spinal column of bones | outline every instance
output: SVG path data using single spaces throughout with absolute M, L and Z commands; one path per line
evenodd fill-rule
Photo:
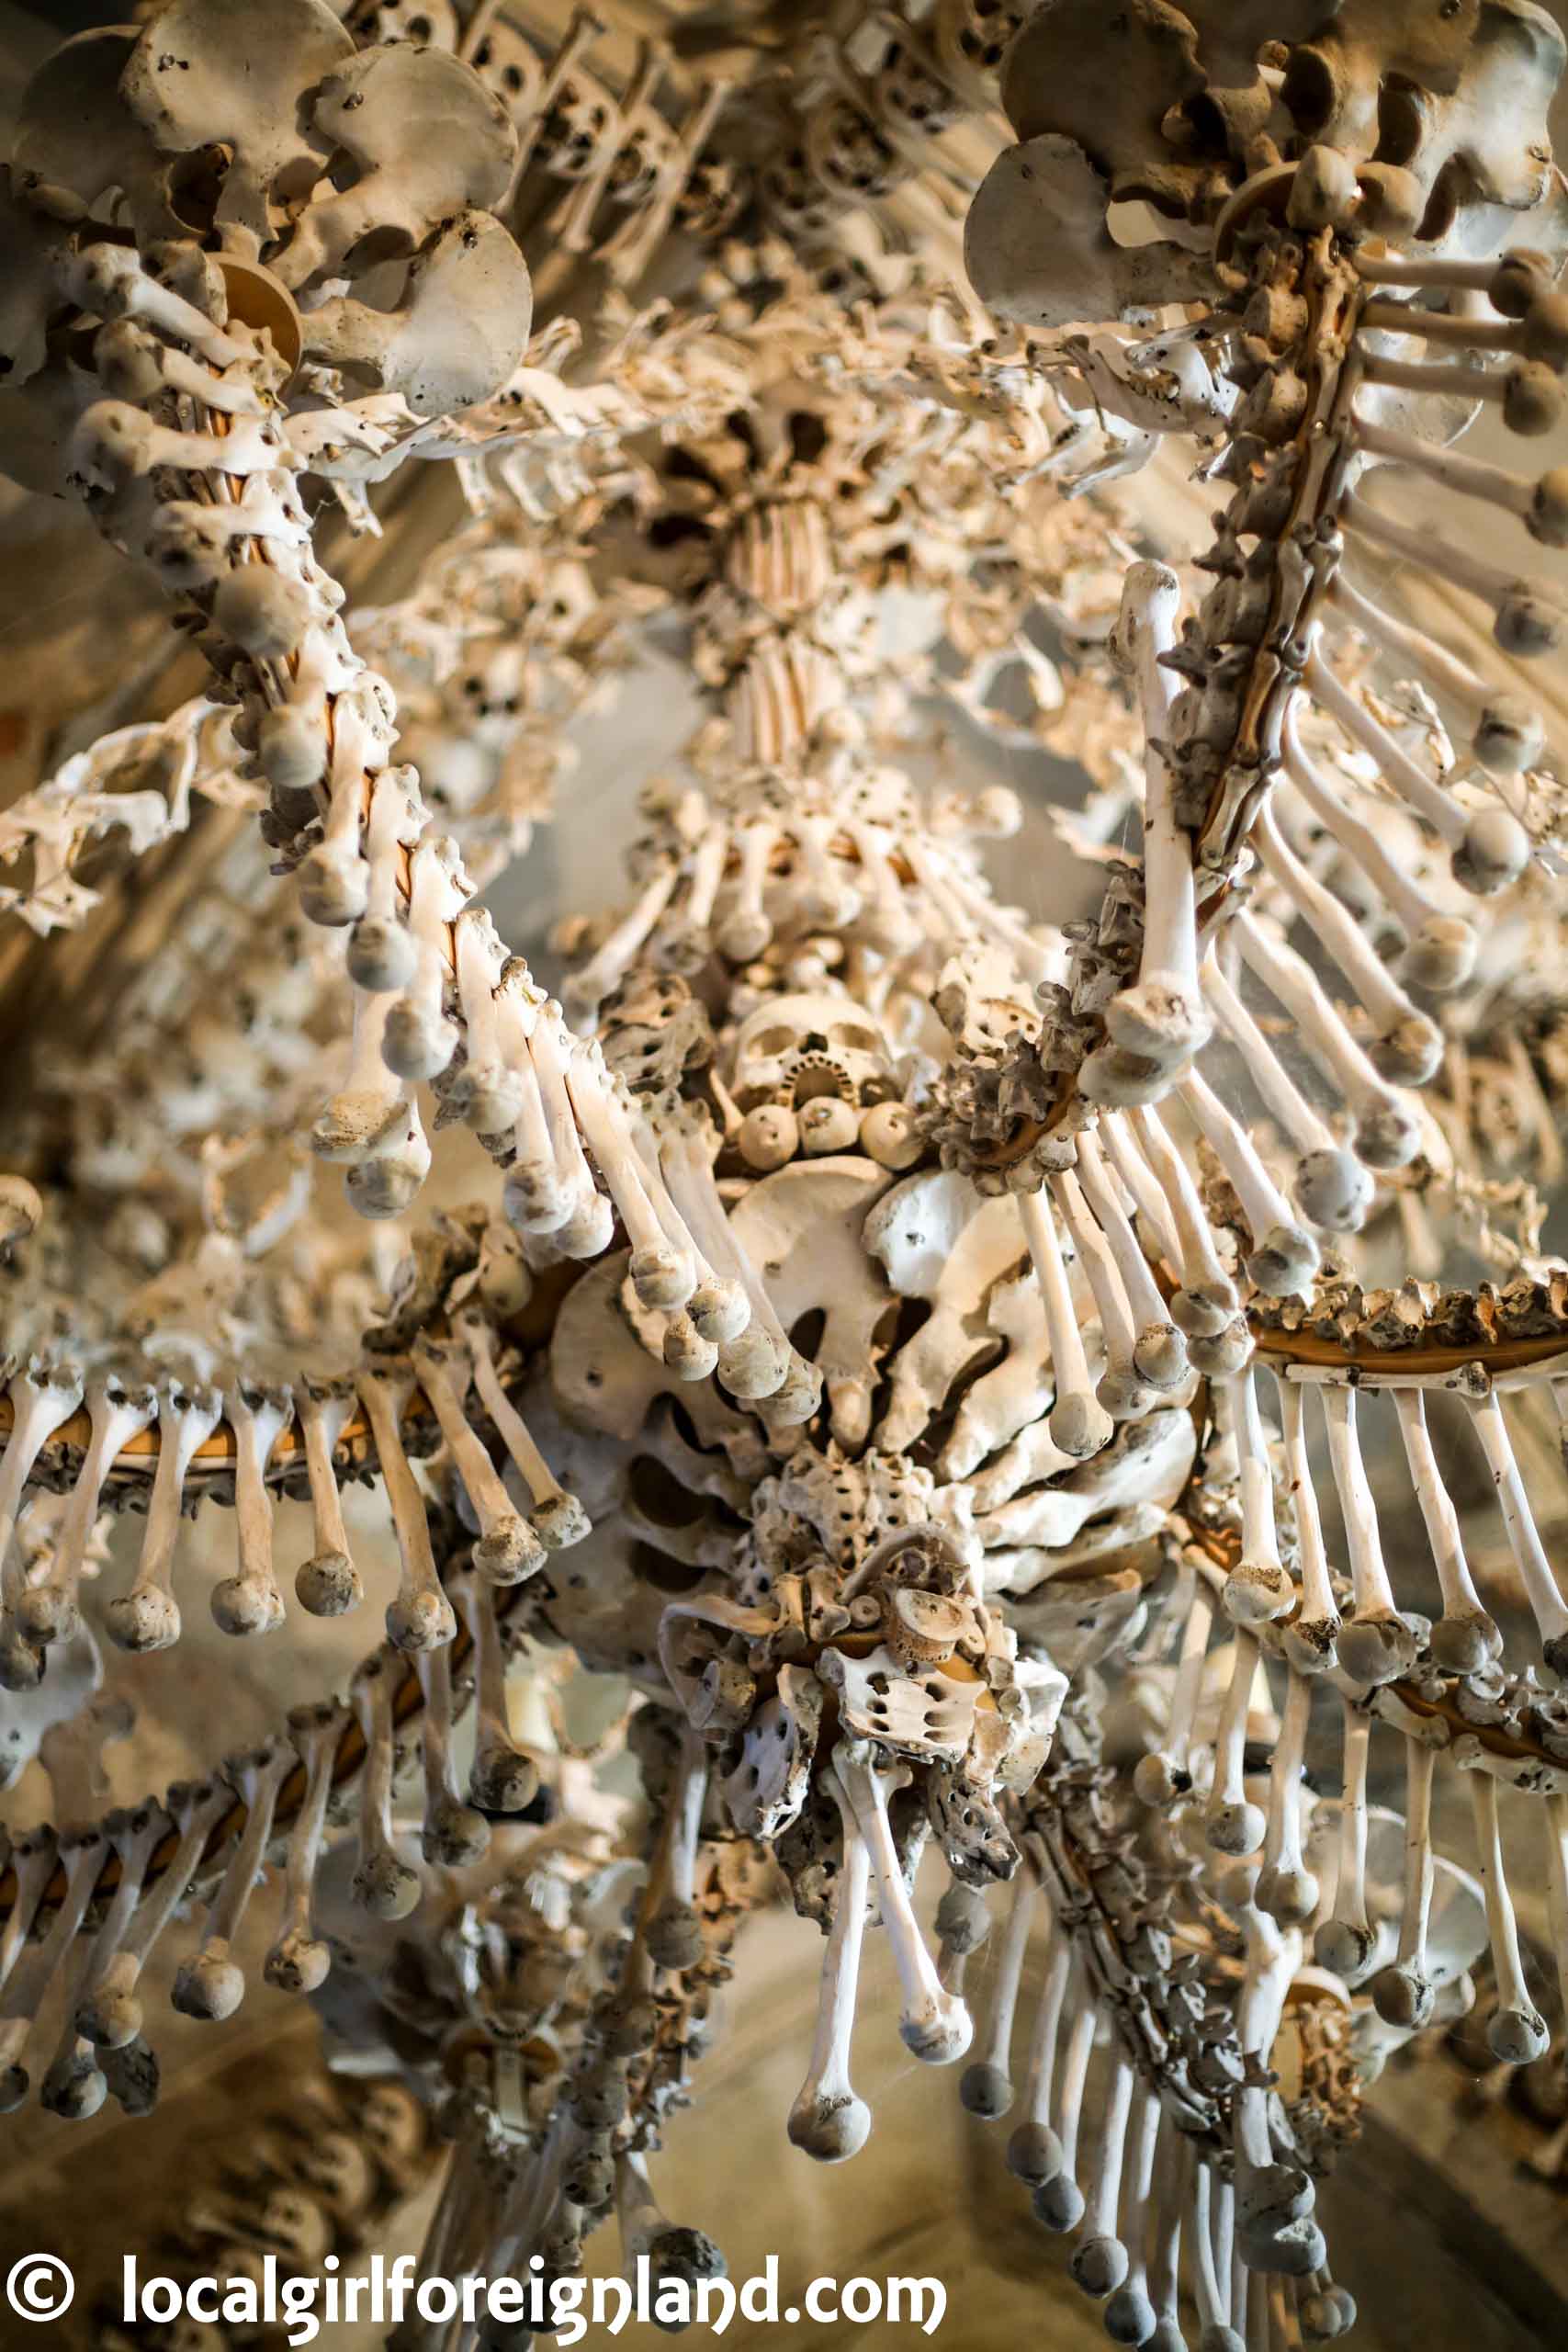
M 657 2036 L 658 1996 L 695 1962 L 694 1849 L 710 1809 L 776 1848 L 800 1904 L 831 1927 L 819 2046 L 792 2127 L 812 2153 L 846 2155 L 864 2136 L 845 2068 L 863 1890 L 874 1877 L 904 1983 L 905 2036 L 922 2056 L 951 2058 L 971 2038 L 957 1987 L 987 1879 L 1012 1875 L 1000 1999 L 964 2089 L 983 2111 L 1009 2104 L 1011 2011 L 1035 1888 L 1043 1883 L 1060 1939 L 1034 2041 L 1015 2164 L 1055 2227 L 1088 2211 L 1076 2273 L 1130 2342 L 1175 2325 L 1177 2256 L 1185 2237 L 1206 2325 L 1337 2333 L 1347 2316 L 1310 2217 L 1311 2102 L 1270 2099 L 1267 2068 L 1287 2016 L 1305 2046 L 1300 1930 L 1317 1917 L 1315 1990 L 1344 2010 L 1375 1965 L 1361 1790 L 1373 1713 L 1409 1740 L 1411 1877 L 1397 1962 L 1377 1980 L 1377 2011 L 1396 2026 L 1419 2020 L 1438 1983 L 1421 1759 L 1444 1741 L 1477 1769 L 1486 1917 L 1506 1996 L 1495 2036 L 1500 2056 L 1530 2055 L 1539 2036 L 1501 1868 L 1493 1773 L 1561 1789 L 1558 1703 L 1540 1680 L 1507 1677 L 1470 1576 L 1419 1411 L 1420 1380 L 1445 1375 L 1466 1392 L 1553 1672 L 1563 1610 L 1522 1492 L 1498 1397 L 1558 1348 L 1556 1289 L 1526 1283 L 1498 1300 L 1323 1300 L 1310 1227 L 1354 1223 L 1362 1170 L 1407 1159 L 1411 1114 L 1397 1091 L 1431 1057 L 1420 1013 L 1403 997 L 1369 1005 L 1391 1078 L 1292 952 L 1236 905 L 1253 849 L 1309 922 L 1344 928 L 1303 888 L 1264 809 L 1302 662 L 1318 708 L 1383 761 L 1385 773 L 1455 853 L 1461 882 L 1501 886 L 1529 854 L 1517 820 L 1398 763 L 1327 656 L 1300 645 L 1317 534 L 1270 542 L 1246 662 L 1176 645 L 1173 582 L 1144 569 L 1129 583 L 1119 643 L 1153 726 L 1146 784 L 1143 907 L 1124 887 L 1060 982 L 1052 944 L 991 907 L 960 843 L 932 828 L 853 742 L 824 745 L 804 616 L 823 551 L 809 497 L 762 498 L 736 522 L 728 575 L 746 627 L 735 674 L 736 825 L 729 841 L 699 820 L 581 989 L 620 994 L 604 1023 L 605 1060 L 565 1101 L 614 1194 L 630 1251 L 579 1283 L 555 1319 L 545 1414 L 559 1407 L 693 1473 L 691 1442 L 661 1408 L 677 1392 L 708 1456 L 708 1492 L 739 1523 L 681 1535 L 705 1583 L 671 1607 L 645 1598 L 652 1646 L 618 1658 L 612 1537 L 639 1507 L 630 1476 L 577 1576 L 531 1579 L 530 1602 L 595 1662 L 624 1663 L 674 1717 L 681 1761 L 636 1930 L 592 2047 L 628 2059 Z M 1236 1481 L 1190 1496 L 1170 1717 L 1136 1791 L 1211 1851 L 1211 1965 L 1171 1963 L 1167 1922 L 1123 1823 L 1101 1822 L 1070 1747 L 1043 1777 L 1064 1663 L 1125 1642 L 1142 1579 L 1133 1566 L 1095 1593 L 1093 1638 L 1075 1648 L 1045 1586 L 1127 1464 L 1163 1517 L 1191 1439 L 1177 1442 L 1200 1380 L 1211 1384 Z M 1342 370 L 1377 383 L 1356 232 L 1405 191 L 1351 137 L 1303 162 L 1280 146 L 1274 57 L 1216 115 L 1226 135 L 1190 185 L 1216 269 L 1301 270 L 1292 228 L 1360 314 Z M 479 1524 L 475 1578 L 454 1577 L 471 1636 L 485 1743 L 477 1787 L 526 1803 L 496 1706 L 493 1582 L 537 1564 L 464 1408 L 470 1381 L 525 1478 L 540 1459 L 495 1372 L 482 1317 L 461 1317 L 455 1380 L 441 1339 L 421 1352 L 424 1396 Z M 1349 1585 L 1336 1581 L 1312 1510 L 1296 1374 L 1349 1329 L 1361 1385 L 1392 1384 L 1442 1589 L 1441 1623 L 1397 1611 L 1359 1450 L 1354 1388 L 1320 1384 L 1348 1537 Z M 1354 1117 L 1354 1152 L 1280 1072 L 1269 1113 L 1303 1148 L 1296 1213 L 1245 1131 L 1191 1067 L 1212 1016 L 1256 1054 L 1239 993 L 1198 959 L 1218 900 L 1253 970 L 1326 1057 Z M 118 1822 L 114 1873 L 90 1838 L 19 1856 L 14 1918 L 53 1918 L 20 1957 L 6 2045 L 10 2061 L 91 1904 L 128 1889 L 99 1928 L 106 1972 L 181 1891 L 151 1823 Z M 129 1454 L 153 1408 L 123 1385 L 94 1399 L 62 1566 L 13 1592 L 13 1656 L 48 1654 L 70 1631 L 86 1525 L 110 1466 Z M 403 1546 L 407 1586 L 389 1619 L 417 1654 L 426 1718 L 451 1624 L 417 1478 L 403 1467 L 396 1380 L 361 1383 Z M 197 2013 L 221 2015 L 234 1997 L 230 1942 L 291 1782 L 276 1758 L 236 1765 L 242 1834 L 184 1987 Z M 362 1901 L 394 1919 L 411 1900 L 388 1826 L 395 1695 L 384 1662 L 358 1688 L 364 1793 L 357 1882 Z M 1346 1720 L 1344 1822 L 1332 1894 L 1305 1867 L 1299 1757 L 1312 1674 L 1339 1682 Z M 242 1391 L 228 1401 L 243 1558 L 235 1618 L 274 1615 L 257 1498 L 295 1415 Z M 1250 488 L 1300 455 L 1266 428 L 1289 368 L 1269 370 L 1238 322 L 1234 366 L 1258 368 L 1260 418 L 1233 414 L 1224 459 Z M 1256 1334 L 1283 1367 L 1294 1527 L 1280 1528 L 1248 1359 Z M 1250 1703 L 1261 1656 L 1290 1676 L 1265 1814 L 1244 1780 Z M 929 1826 L 955 1873 L 933 1965 L 908 1901 L 904 1871 Z M 76 1400 L 28 1374 L 5 1467 L 18 1489 Z M 1158 2031 L 1113 2039 L 1113 2068 L 1096 2132 L 1079 2157 L 1088 2057 L 1135 1981 Z M 294 1901 L 306 1890 L 341 1748 L 306 1762 Z M 1198 1702 L 1216 1590 L 1234 1628 L 1218 1717 L 1200 1742 Z M 1284 100 L 1369 73 L 1370 36 L 1284 73 Z M 333 1434 L 299 1414 L 306 1465 L 328 1461 L 316 1584 L 345 1584 L 327 1500 Z M 571 2185 L 525 2166 L 510 2248 L 553 2222 Z M 1420 979 L 1449 977 L 1465 944 L 1446 910 L 1420 910 Z M 1550 337 L 1551 300 L 1537 265 L 1484 280 Z M 678 887 L 688 902 L 682 943 L 715 958 L 691 979 L 661 957 L 658 919 Z M 658 2225 L 647 2217 L 636 2148 L 623 2145 L 623 2226 L 635 2251 Z M 1193 1170 L 1156 1098 L 1175 1086 L 1209 1156 Z M 1330 330 L 1305 299 L 1303 380 L 1321 392 Z M 1159 686 L 1160 653 L 1201 672 L 1181 723 Z M 415 1281 L 403 1330 L 446 1301 L 449 1261 Z M 473 1051 L 505 990 L 457 988 Z M 1549 626 L 1536 601 L 1498 592 L 1514 644 Z M 1316 461 L 1345 435 L 1303 433 L 1313 499 L 1345 486 Z M 455 1804 L 439 1735 L 425 1736 L 435 1822 Z M 720 1305 L 666 1277 L 671 1257 L 699 1257 Z M 987 1378 L 954 1395 L 977 1324 L 995 1360 Z M 535 1171 L 508 1184 L 525 1231 L 542 1214 Z M 1229 1910 L 1240 1983 L 1219 1966 L 1213 1909 Z M 194 1871 L 213 1824 L 177 1826 Z M 1540 388 L 1524 370 L 1515 415 L 1539 414 Z M 62 2065 L 73 2080 L 104 2071 L 81 2063 L 68 2026 Z M 953 1165 L 933 1165 L 924 1104 Z

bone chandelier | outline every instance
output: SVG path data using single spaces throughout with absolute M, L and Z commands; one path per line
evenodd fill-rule
M 156 2103 L 160 2005 L 220 2026 L 262 1978 L 318 2006 L 330 2056 L 401 2084 L 319 2103 L 188 2217 L 176 2267 L 319 2267 L 345 2212 L 380 2216 L 443 2149 L 427 2276 L 570 2276 L 602 2222 L 668 2286 L 719 2271 L 719 2238 L 660 2212 L 649 2165 L 696 2083 L 741 1924 L 784 1900 L 826 1939 L 817 2034 L 780 2136 L 821 2163 L 853 2158 L 874 2126 L 849 2070 L 865 1928 L 889 1939 L 903 2042 L 981 2117 L 1116 2343 L 1272 2352 L 1349 2328 L 1314 2198 L 1392 2051 L 1467 2011 L 1489 1946 L 1491 2057 L 1537 2067 L 1568 2002 L 1568 1598 L 1550 1554 L 1550 1427 L 1568 1404 L 1568 1265 L 1540 1249 L 1562 1154 L 1565 804 L 1552 754 L 1565 608 L 1522 542 L 1568 547 L 1568 469 L 1524 475 L 1454 446 L 1478 416 L 1528 439 L 1557 426 L 1568 350 L 1568 204 L 1544 129 L 1564 46 L 1531 0 L 1084 0 L 676 13 L 617 80 L 586 14 L 550 50 L 494 5 L 172 0 L 50 58 L 22 99 L 6 203 L 0 459 L 26 489 L 75 502 L 160 590 L 210 675 L 200 694 L 79 750 L 0 818 L 6 914 L 58 945 L 170 841 L 218 841 L 178 938 L 144 940 L 111 1031 L 40 1066 L 7 1122 L 0 1735 L 16 1810 L 0 1891 L 0 2095 L 72 2119 Z M 529 846 L 588 707 L 614 694 L 649 633 L 679 645 L 706 712 L 674 775 L 644 789 L 625 905 L 561 923 L 554 998 L 477 899 Z M 233 1509 L 235 1559 L 207 1596 L 223 1634 L 289 1645 L 288 1710 L 265 1740 L 107 1813 L 99 1751 L 202 1602 L 182 1526 L 210 1499 Z M 998 899 L 987 871 L 1022 815 L 1010 790 L 915 783 L 941 703 L 1026 770 L 1052 753 L 1088 770 L 1088 799 L 1051 820 L 1096 909 L 1055 928 Z M 400 603 L 363 606 L 328 568 L 416 460 L 448 460 L 468 503 Z M 527 2328 L 411 2324 L 402 2352 L 516 2352 Z M 385 1636 L 341 1688 L 329 1619 L 376 1611 Z M 378 1482 L 399 1570 L 389 1599 L 373 1521 L 344 1510 L 353 1482 Z M 1474 1826 L 1447 1850 L 1443 1760 L 1466 1777 Z M 1373 1798 L 1400 1758 L 1404 1829 Z

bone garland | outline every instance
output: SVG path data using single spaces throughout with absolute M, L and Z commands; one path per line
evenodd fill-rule
M 148 1529 L 136 1577 L 128 1594 L 108 1604 L 108 1629 L 122 1647 L 163 1647 L 178 1636 L 179 1613 L 172 1594 L 173 1553 L 181 1503 L 196 1474 L 222 1464 L 227 1441 L 234 1445 L 242 1574 L 219 1589 L 213 1610 L 226 1631 L 241 1631 L 275 1621 L 282 1606 L 271 1564 L 270 1504 L 265 1487 L 294 1476 L 301 1457 L 310 1480 L 319 1549 L 299 1573 L 317 1613 L 333 1613 L 351 1600 L 356 1589 L 336 1498 L 336 1478 L 356 1464 L 338 1454 L 362 1429 L 380 1430 L 391 1449 L 399 1495 L 408 1484 L 398 1419 L 380 1407 L 386 1375 L 367 1374 L 381 1419 L 353 1422 L 351 1391 L 342 1384 L 301 1384 L 291 1398 L 277 1390 L 249 1403 L 237 1388 L 221 1409 L 211 1392 L 136 1390 L 122 1403 L 117 1383 L 104 1387 L 96 1422 L 89 1420 L 85 1486 L 78 1482 L 78 1513 L 89 1512 L 113 1473 L 109 1497 L 123 1499 L 126 1479 L 152 1478 Z M 15 1477 L 27 1477 L 50 1438 L 73 1436 L 76 1383 L 39 1385 L 26 1372 L 14 1376 L 7 1396 L 15 1436 L 5 1455 Z M 580 1510 L 555 1481 L 525 1434 L 522 1455 L 535 1487 L 536 1515 L 552 1541 L 571 1540 L 582 1525 Z M 479 1443 L 454 1398 L 446 1411 L 458 1451 Z M 38 1587 L 31 1616 L 55 1623 L 61 1608 L 50 1587 Z M 402 1424 L 411 1423 L 415 1389 L 411 1376 L 397 1390 Z M 515 1415 L 491 1372 L 486 1375 L 496 1401 L 515 1424 Z M 150 1450 L 141 1440 L 157 1405 L 158 1442 Z M 72 1581 L 71 1553 L 66 1551 L 53 1574 Z M 17 1645 L 15 1673 L 27 1670 L 22 1645 Z M 467 1328 L 472 1346 L 478 1326 L 470 1316 Z

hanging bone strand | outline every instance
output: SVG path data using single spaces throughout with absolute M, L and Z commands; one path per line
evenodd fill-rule
M 1068 997 L 1049 1010 L 1041 1048 L 1049 1107 L 980 1156 L 1021 1176 L 1041 1128 L 1078 1123 L 1074 1097 L 1130 1103 L 1162 1092 L 1207 1024 L 1188 921 L 1223 914 L 1256 828 L 1310 923 L 1325 919 L 1325 905 L 1268 824 L 1292 714 L 1304 696 L 1371 756 L 1452 850 L 1455 873 L 1469 889 L 1495 891 L 1519 876 L 1532 846 L 1516 814 L 1493 798 L 1470 808 L 1422 768 L 1335 673 L 1345 620 L 1372 617 L 1359 592 L 1331 596 L 1347 538 L 1437 563 L 1463 589 L 1493 603 L 1504 648 L 1529 655 L 1556 641 L 1562 626 L 1550 593 L 1388 519 L 1368 485 L 1378 460 L 1420 458 L 1425 442 L 1383 422 L 1396 398 L 1497 397 L 1515 430 L 1540 430 L 1562 403 L 1551 373 L 1568 359 L 1549 261 L 1519 252 L 1501 263 L 1402 260 L 1397 250 L 1420 226 L 1424 192 L 1441 183 L 1447 209 L 1430 236 L 1454 235 L 1464 187 L 1541 219 L 1538 233 L 1552 254 L 1567 242 L 1543 139 L 1522 171 L 1509 151 L 1518 108 L 1538 121 L 1563 62 L 1562 40 L 1534 22 L 1506 59 L 1459 21 L 1423 60 L 1399 59 L 1429 111 L 1420 153 L 1399 170 L 1369 159 L 1357 123 L 1392 28 L 1377 10 L 1353 8 L 1319 48 L 1282 20 L 1273 38 L 1283 103 L 1271 120 L 1255 64 L 1240 71 L 1253 94 L 1238 107 L 1229 88 L 1194 132 L 1190 106 L 1236 72 L 1220 11 L 1135 11 L 1106 22 L 1074 0 L 1037 9 L 1010 54 L 1002 97 L 1021 143 L 999 158 L 969 213 L 965 253 L 976 287 L 993 308 L 1035 330 L 1207 291 L 1210 334 L 1231 387 L 1215 473 L 1234 489 L 1202 562 L 1216 582 L 1175 641 L 1176 581 L 1145 563 L 1129 573 L 1121 646 L 1140 684 L 1146 744 L 1142 967 L 1137 991 L 1112 986 L 1126 952 L 1107 916 L 1076 951 Z M 1392 1012 L 1390 1074 L 1430 1074 L 1433 1037 L 1346 936 L 1350 978 Z M 1457 680 L 1483 723 L 1502 770 L 1532 732 L 1529 713 L 1503 719 L 1507 695 Z M 1190 234 L 1128 248 L 1114 239 L 1109 208 L 1135 198 L 1186 223 Z M 1456 460 L 1454 486 L 1495 495 L 1545 533 L 1552 528 L 1553 488 L 1506 487 Z M 1381 635 L 1451 693 L 1457 666 L 1416 630 Z M 1159 966 L 1171 971 L 1165 996 L 1185 1006 L 1168 1037 L 1134 1015 Z M 1089 57 L 1129 94 L 1109 113 L 1088 96 Z M 1508 368 L 1404 358 L 1461 344 L 1475 360 L 1515 355 Z M 1455 300 L 1453 312 L 1424 311 L 1404 296 L 1427 282 Z M 1468 288 L 1493 290 L 1504 316 L 1491 320 L 1462 308 Z M 1151 661 L 1182 681 L 1174 695 L 1154 690 Z M 1155 429 L 1191 429 L 1177 407 Z M 1069 367 L 1083 352 L 1059 337 Z
M 48 313 L 70 305 L 91 322 L 91 393 L 80 409 L 58 485 L 85 497 L 109 537 L 150 564 L 194 629 L 239 711 L 234 739 L 267 787 L 266 840 L 300 876 L 302 905 L 315 922 L 355 926 L 357 983 L 400 992 L 373 1025 L 380 1057 L 410 1086 L 442 1076 L 459 1041 L 444 1002 L 481 1023 L 503 957 L 491 932 L 468 955 L 454 923 L 469 891 L 456 842 L 431 832 L 412 769 L 402 773 L 398 805 L 382 791 L 396 730 L 391 689 L 354 653 L 339 613 L 344 594 L 316 558 L 298 475 L 359 448 L 377 458 L 397 438 L 378 423 L 389 401 L 418 433 L 501 390 L 526 350 L 533 306 L 526 265 L 492 209 L 508 197 L 519 154 L 518 130 L 500 95 L 455 53 L 396 40 L 358 50 L 322 0 L 283 0 L 239 13 L 220 0 L 181 0 L 159 33 L 112 37 L 120 77 L 89 86 L 96 140 L 70 115 L 68 52 L 46 65 L 25 97 L 14 187 L 41 269 L 26 289 L 6 371 L 21 400 L 46 402 L 59 358 L 49 349 Z M 341 1141 L 350 1199 L 367 1216 L 400 1214 L 428 1165 L 414 1106 L 384 1087 L 391 1119 Z M 162 160 L 216 148 L 231 156 L 208 253 L 179 236 Z M 344 290 L 387 241 L 409 258 L 400 303 L 386 311 Z M 128 243 L 107 242 L 91 215 L 109 153 L 124 157 Z

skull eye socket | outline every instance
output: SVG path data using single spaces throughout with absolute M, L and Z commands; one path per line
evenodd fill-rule
M 851 1022 L 835 1023 L 830 1032 L 833 1042 L 840 1046 L 868 1054 L 878 1054 L 881 1050 L 881 1040 L 877 1032 L 865 1024 Z
M 788 1026 L 776 1025 L 764 1030 L 750 1041 L 749 1049 L 750 1053 L 773 1057 L 788 1050 L 795 1041 L 795 1034 Z

